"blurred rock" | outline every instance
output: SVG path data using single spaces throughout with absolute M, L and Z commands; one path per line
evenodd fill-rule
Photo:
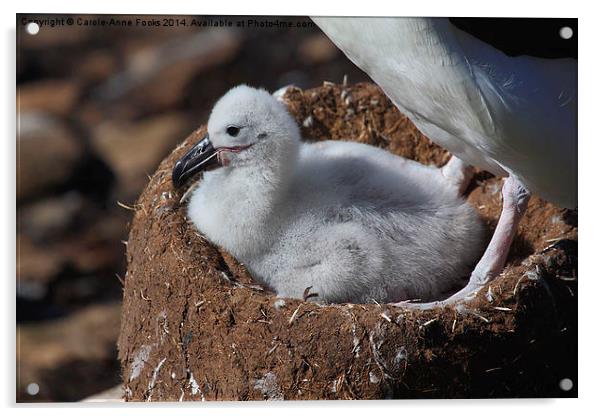
M 50 281 L 59 274 L 63 267 L 65 259 L 55 250 L 36 246 L 30 238 L 20 232 L 17 236 L 17 296 L 28 299 L 37 300 L 43 298 L 47 292 L 47 287 Z
M 78 75 L 78 77 L 91 82 L 97 82 L 102 81 L 110 77 L 116 70 L 117 60 L 115 56 L 108 51 L 104 50 L 97 50 L 83 56 L 75 71 Z
M 119 374 L 115 370 L 117 365 L 115 344 L 120 326 L 120 304 L 109 304 L 89 307 L 70 317 L 48 322 L 23 324 L 17 326 L 17 401 L 44 401 L 53 398 L 57 400 L 76 401 L 102 390 L 112 387 L 119 383 Z M 35 382 L 39 387 L 39 394 L 32 396 L 27 393 L 27 386 Z
M 339 53 L 339 51 L 329 38 L 320 33 L 320 34 L 313 35 L 308 37 L 299 45 L 298 50 L 299 59 L 310 64 L 316 64 L 330 61 L 336 57 Z
M 172 113 L 137 122 L 130 122 L 108 121 L 99 125 L 94 131 L 93 145 L 96 150 L 109 165 L 118 178 L 119 194 L 135 197 L 147 182 L 149 176 L 155 169 L 164 156 L 189 133 L 191 127 L 186 117 L 178 113 Z
M 81 194 L 75 191 L 70 191 L 61 195 L 40 200 L 30 204 L 20 207 L 18 221 L 19 227 L 19 231 L 24 232 L 34 240 L 39 242 L 59 238 L 69 230 L 77 219 L 78 213 L 84 208 L 85 202 Z
M 129 117 L 156 112 L 175 106 L 185 95 L 183 91 L 195 75 L 226 62 L 234 56 L 240 47 L 241 39 L 239 32 L 231 29 L 221 28 L 201 31 L 186 35 L 144 48 L 129 56 L 125 70 L 116 74 L 96 90 L 95 94 L 100 100 L 117 106 L 117 112 Z
M 103 215 L 99 213 L 95 220 L 85 226 L 75 235 L 72 238 L 66 239 L 61 243 L 61 251 L 68 260 L 71 265 L 80 273 L 85 274 L 93 274 L 99 271 L 109 269 L 115 268 L 121 264 L 124 256 L 124 245 L 118 242 L 127 236 L 127 226 L 125 217 L 107 213 Z
M 78 82 L 72 79 L 50 79 L 28 83 L 21 85 L 17 88 L 17 104 L 19 113 L 39 112 L 48 114 L 65 116 L 71 112 L 80 96 L 81 92 L 81 88 Z
M 18 121 L 17 162 L 17 197 L 18 201 L 47 193 L 51 188 L 66 182 L 74 171 L 84 154 L 84 148 L 66 125 L 57 119 L 45 114 L 30 112 L 22 112 Z
M 124 246 L 118 242 L 126 237 L 127 229 L 126 222 L 128 218 L 115 208 L 110 212 L 96 209 L 87 220 L 76 227 L 61 230 L 62 235 L 54 237 L 45 236 L 42 240 L 35 241 L 28 233 L 28 227 L 21 226 L 17 235 L 17 297 L 23 300 L 52 303 L 63 309 L 71 305 L 80 305 L 93 300 L 105 299 L 119 292 L 120 285 L 113 270 L 120 270 L 124 261 Z M 29 314 L 27 319 L 35 319 L 39 314 Z M 79 220 L 84 220 L 86 216 L 81 216 Z M 39 308 L 46 307 L 40 303 Z M 32 232 L 39 237 L 37 231 Z

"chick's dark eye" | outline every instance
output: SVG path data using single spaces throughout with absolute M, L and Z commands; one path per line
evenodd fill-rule
M 240 128 L 239 128 L 235 126 L 228 126 L 226 130 L 229 136 L 235 137 L 239 134 Z

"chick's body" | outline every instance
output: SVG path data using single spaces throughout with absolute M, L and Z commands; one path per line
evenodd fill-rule
M 275 291 L 279 296 L 301 298 L 310 286 L 313 300 L 327 302 L 389 302 L 410 299 L 431 300 L 441 298 L 464 283 L 483 249 L 483 228 L 475 212 L 449 185 L 438 169 L 407 160 L 375 147 L 351 142 L 328 141 L 311 144 L 300 142 L 298 129 L 293 121 L 284 129 L 260 128 L 256 131 L 278 131 L 278 134 L 261 134 L 244 156 L 245 163 L 236 161 L 206 174 L 191 198 L 188 217 L 212 242 L 226 249 L 248 268 L 255 279 Z M 286 113 L 286 109 L 278 102 L 273 111 Z

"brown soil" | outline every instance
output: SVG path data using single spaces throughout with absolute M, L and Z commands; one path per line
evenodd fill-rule
M 274 295 L 254 286 L 249 274 L 231 256 L 207 242 L 185 219 L 185 206 L 179 202 L 182 195 L 171 187 L 171 170 L 175 162 L 205 131 L 200 127 L 160 165 L 136 205 L 127 251 L 128 270 L 125 282 L 119 351 L 127 400 L 205 400 L 444 398 L 576 396 L 577 212 L 558 209 L 536 197 L 532 198 L 512 249 L 510 261 L 503 274 L 462 311 L 453 310 L 412 311 L 385 305 L 322 305 L 289 299 L 279 303 Z M 355 139 L 425 163 L 443 164 L 450 155 L 418 132 L 373 84 L 360 84 L 349 87 L 327 84 L 317 89 L 288 91 L 287 101 L 305 136 L 312 140 Z M 492 230 L 499 215 L 501 180 L 479 171 L 470 187 L 468 197 Z M 560 379 L 571 378 L 576 386 L 568 393 L 559 388 Z

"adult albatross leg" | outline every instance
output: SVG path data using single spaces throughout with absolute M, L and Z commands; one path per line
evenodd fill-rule
M 518 229 L 518 225 L 526 210 L 531 194 L 521 182 L 511 174 L 505 181 L 502 189 L 503 201 L 502 212 L 492 238 L 484 254 L 472 273 L 468 284 L 461 290 L 445 300 L 426 303 L 410 303 L 406 300 L 393 305 L 420 309 L 431 309 L 437 307 L 442 307 L 457 302 L 471 300 L 481 288 L 501 273 L 504 266 L 514 237 Z

